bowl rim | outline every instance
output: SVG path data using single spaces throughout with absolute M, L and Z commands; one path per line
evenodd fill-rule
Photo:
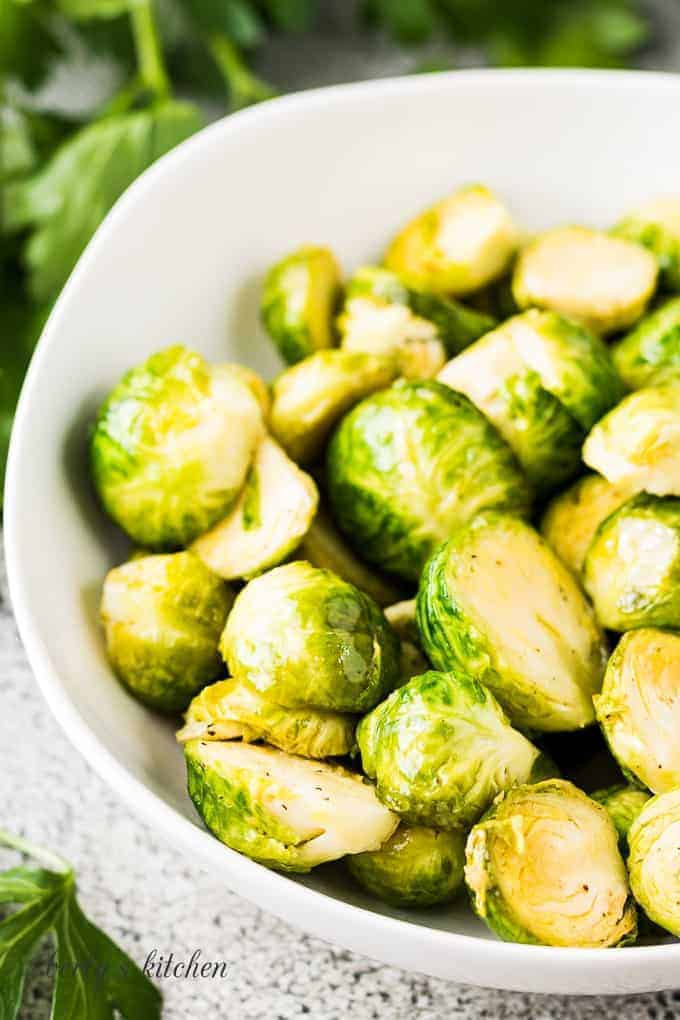
M 672 977 L 673 964 L 680 965 L 680 942 L 649 946 L 631 946 L 620 954 L 605 950 L 514 943 L 430 927 L 411 920 L 385 915 L 318 891 L 258 864 L 224 846 L 206 830 L 186 818 L 127 770 L 95 735 L 63 689 L 58 672 L 41 637 L 31 607 L 31 594 L 13 540 L 21 528 L 20 451 L 30 433 L 32 394 L 47 349 L 56 341 L 57 327 L 68 295 L 78 286 L 80 278 L 118 222 L 153 186 L 157 177 L 199 156 L 215 135 L 237 134 L 244 125 L 280 117 L 291 111 L 328 105 L 347 95 L 388 95 L 395 92 L 428 93 L 459 82 L 481 88 L 497 88 L 499 81 L 566 85 L 577 81 L 599 90 L 638 90 L 646 85 L 680 92 L 680 76 L 667 72 L 634 70 L 522 69 L 468 69 L 417 76 L 400 76 L 326 86 L 288 94 L 226 116 L 199 131 L 145 170 L 116 202 L 91 239 L 51 311 L 31 361 L 20 396 L 11 437 L 5 484 L 4 539 L 9 589 L 13 611 L 31 669 L 56 720 L 93 769 L 147 825 L 160 829 L 204 867 L 216 867 L 233 890 L 267 911 L 326 940 L 329 916 L 339 932 L 347 927 L 348 916 L 361 912 L 362 938 L 338 937 L 338 943 L 371 957 L 371 945 L 384 947 L 380 959 L 403 967 L 404 951 L 391 958 L 384 946 L 394 940 L 424 951 L 434 944 L 456 955 L 457 964 L 483 956 L 491 974 L 496 965 L 507 974 L 516 965 L 548 966 L 556 982 L 566 986 L 576 967 L 589 974 L 593 983 L 606 958 L 608 973 L 618 975 L 652 962 L 668 964 L 668 989 L 678 984 Z M 287 906 L 292 896 L 298 900 L 306 913 L 304 922 L 289 918 Z M 513 987 L 527 989 L 527 981 L 520 981 Z M 327 920 L 319 924 L 316 918 L 323 915 Z M 603 994 L 596 987 L 591 994 Z

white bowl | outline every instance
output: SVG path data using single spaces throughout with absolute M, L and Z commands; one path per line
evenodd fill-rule
M 37 680 L 60 723 L 88 760 L 146 821 L 222 877 L 228 887 L 313 934 L 391 964 L 459 981 L 519 990 L 574 993 L 638 992 L 677 986 L 680 980 L 680 943 L 617 950 L 554 949 L 497 942 L 464 904 L 416 914 L 391 910 L 354 890 L 336 865 L 297 880 L 274 873 L 227 849 L 203 829 L 185 793 L 183 761 L 171 728 L 124 693 L 107 667 L 97 623 L 98 596 L 104 573 L 124 555 L 125 545 L 97 507 L 87 478 L 86 433 L 95 408 L 123 371 L 159 348 L 179 340 L 215 359 L 242 360 L 271 375 L 279 366 L 256 321 L 259 286 L 264 269 L 281 254 L 307 240 L 329 244 L 347 269 L 379 256 L 386 240 L 407 217 L 464 182 L 482 180 L 506 198 L 520 223 L 531 229 L 569 221 L 609 225 L 631 202 L 677 190 L 680 158 L 680 78 L 638 73 L 475 71 L 335 87 L 279 99 L 223 120 L 199 134 L 154 166 L 120 200 L 87 249 L 47 324 L 22 394 L 11 446 L 5 516 L 7 557 L 15 614 Z

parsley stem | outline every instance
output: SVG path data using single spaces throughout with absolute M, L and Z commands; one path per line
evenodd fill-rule
M 64 859 L 44 848 L 38 846 L 19 836 L 13 835 L 0 828 L 0 846 L 5 846 L 33 858 L 49 869 L 58 872 L 71 872 L 71 867 Z
M 232 109 L 237 109 L 273 97 L 276 93 L 268 84 L 257 77 L 247 67 L 237 49 L 229 38 L 225 34 L 215 33 L 208 38 L 207 42 L 213 58 L 229 89 Z
M 139 76 L 142 84 L 152 92 L 157 99 L 165 98 L 170 92 L 170 82 L 165 68 L 159 36 L 153 11 L 153 0 L 138 0 L 130 9 L 131 23 L 138 65 Z

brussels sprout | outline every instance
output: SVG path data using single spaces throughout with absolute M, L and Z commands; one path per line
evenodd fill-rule
M 525 737 L 511 726 L 502 708 L 487 689 L 463 671 L 447 673 L 430 671 L 412 679 L 392 694 L 359 723 L 357 735 L 364 771 L 376 780 L 379 799 L 411 823 L 430 825 L 443 830 L 464 829 L 476 821 L 500 791 L 514 784 L 535 781 L 555 773 L 552 763 Z
M 625 503 L 600 525 L 587 552 L 584 567 L 584 585 L 594 604 L 597 617 L 602 626 L 621 632 L 638 627 L 667 627 L 680 629 L 680 499 L 670 497 L 662 498 L 641 494 Z
M 376 354 L 394 354 L 397 358 L 401 374 L 408 378 L 427 378 L 436 374 L 448 356 L 454 355 L 494 326 L 495 319 L 441 296 L 409 290 L 395 274 L 384 268 L 368 266 L 358 270 L 348 285 L 343 311 L 338 320 L 342 346 L 349 350 L 358 350 Z
M 453 531 L 487 507 L 498 507 L 525 514 L 530 502 L 529 488 L 507 444 L 468 398 L 435 381 L 415 382 L 397 381 L 391 388 L 366 399 L 342 420 L 328 447 L 328 487 L 332 507 L 339 526 L 367 559 L 394 573 L 415 581 L 429 553 Z
M 531 786 L 518 787 L 500 796 L 485 818 L 473 828 L 467 840 L 465 876 L 476 912 L 498 936 L 509 941 L 557 946 L 604 947 L 621 945 L 634 941 L 637 931 L 635 906 L 630 895 L 626 870 L 617 845 L 617 833 L 606 810 L 568 781 L 550 780 Z
M 632 331 L 613 347 L 613 359 L 621 377 L 630 389 L 636 389 L 675 379 L 680 381 L 680 296 L 665 302 L 640 321 Z
M 260 405 L 263 421 L 268 422 L 271 409 L 271 395 L 269 386 L 258 373 L 246 366 L 236 363 L 227 363 L 220 365 L 221 369 L 227 371 L 247 386 Z
M 680 936 L 680 788 L 651 798 L 634 821 L 628 833 L 629 853 L 628 864 L 631 887 L 635 898 L 651 920 L 676 936 Z
M 386 843 L 378 850 L 355 855 L 348 858 L 348 870 L 355 880 L 369 892 L 390 904 L 399 907 L 424 907 L 450 902 L 455 899 L 463 884 L 463 871 L 465 856 L 465 837 L 457 831 L 445 832 L 422 826 L 413 826 L 402 823 Z
M 235 679 L 226 679 L 204 688 L 192 701 L 185 716 L 185 725 L 177 734 L 178 741 L 183 743 L 196 738 L 204 740 L 225 740 L 240 739 L 246 742 L 262 740 L 291 754 L 318 759 L 348 754 L 354 746 L 355 721 L 352 717 L 334 712 L 308 708 L 284 708 L 264 697 L 249 684 Z
M 232 675 L 251 684 L 260 692 L 286 707 L 310 707 L 351 712 L 366 712 L 397 685 L 399 678 L 399 642 L 380 609 L 369 596 L 329 571 L 312 567 L 309 563 L 298 561 L 274 569 L 247 584 L 237 597 L 222 637 L 220 647 Z
M 423 212 L 405 226 L 392 242 L 385 257 L 386 266 L 401 276 L 407 285 L 423 291 L 459 296 L 471 293 L 503 275 L 517 248 L 518 232 L 505 206 L 485 186 L 471 185 L 460 189 Z
M 459 529 L 430 559 L 423 572 L 417 602 L 418 622 L 425 652 L 438 670 L 464 669 L 490 688 L 508 713 L 514 725 L 540 731 L 564 731 L 578 729 L 595 721 L 591 695 L 600 688 L 606 661 L 606 646 L 589 604 L 569 571 L 529 525 L 507 514 L 490 512 L 478 515 L 467 528 Z
M 662 197 L 647 202 L 633 210 L 615 227 L 612 233 L 645 246 L 657 259 L 663 286 L 669 291 L 680 291 L 680 199 L 672 197 Z
M 330 251 L 323 247 L 304 246 L 275 264 L 269 271 L 265 280 L 261 304 L 261 320 L 287 363 L 294 364 L 318 350 L 334 346 L 333 318 L 340 294 L 341 276 L 338 264 Z
M 580 576 L 587 550 L 601 522 L 635 493 L 635 486 L 615 485 L 598 475 L 591 474 L 581 478 L 565 491 L 556 496 L 548 506 L 541 523 L 541 531 L 544 538 L 558 556 L 576 575 Z
M 192 550 L 216 573 L 225 579 L 250 578 L 283 561 L 300 543 L 309 529 L 318 505 L 318 491 L 313 479 L 299 468 L 272 439 L 265 437 L 259 445 L 243 491 L 231 513 L 193 543 Z
M 610 748 L 625 774 L 657 793 L 664 793 L 680 785 L 680 635 L 652 628 L 642 628 L 625 634 L 608 663 L 601 694 L 594 697 L 596 714 Z
M 311 463 L 321 454 L 329 433 L 340 418 L 365 396 L 389 385 L 399 372 L 396 363 L 390 355 L 377 355 L 339 350 L 319 352 L 281 374 L 274 383 L 271 428 L 274 435 L 292 458 L 301 463 Z
M 680 495 L 680 380 L 636 391 L 628 396 L 602 419 L 590 432 L 583 447 L 583 460 L 612 483 L 629 485 L 656 495 Z
M 511 446 L 531 481 L 539 491 L 549 489 L 578 472 L 582 440 L 586 430 L 622 396 L 622 388 L 608 353 L 601 341 L 575 324 L 552 313 L 533 310 L 509 320 L 450 361 L 438 375 L 439 380 L 468 396 L 493 423 Z
M 622 853 L 627 854 L 628 841 L 627 837 L 631 826 L 650 797 L 648 792 L 630 784 L 619 784 L 608 788 L 596 791 L 590 794 L 591 798 L 604 806 L 613 822 L 619 838 L 619 845 Z
M 655 289 L 657 276 L 657 261 L 640 245 L 583 227 L 572 226 L 551 230 L 540 235 L 522 250 L 515 266 L 513 280 L 513 296 L 521 308 L 531 307 L 548 308 L 577 320 L 597 333 L 604 334 L 628 327 L 641 316 Z
M 105 634 L 108 657 L 118 678 L 138 699 L 155 708 L 168 712 L 179 712 L 185 709 L 194 695 L 218 676 L 222 669 L 218 648 L 218 641 L 233 601 L 233 595 L 223 581 L 214 574 L 190 551 L 171 554 L 138 557 L 110 571 L 104 582 L 100 611 Z
M 105 510 L 136 542 L 148 548 L 171 548 L 187 544 L 226 514 L 240 493 L 257 444 L 264 433 L 260 408 L 250 389 L 227 368 L 209 366 L 200 355 L 177 345 L 153 355 L 143 365 L 131 370 L 121 379 L 99 411 L 90 444 L 91 467 L 94 483 Z
M 330 516 L 321 508 L 317 513 L 299 549 L 300 558 L 308 561 L 314 566 L 332 571 L 344 580 L 350 582 L 373 598 L 379 606 L 385 606 L 400 598 L 402 591 L 396 584 L 377 573 L 374 568 L 368 568 L 356 555 L 337 531 Z
M 207 827 L 226 845 L 270 867 L 283 871 L 306 872 L 316 865 L 350 854 L 376 850 L 393 834 L 399 819 L 378 801 L 373 786 L 361 777 L 341 767 L 290 755 L 271 748 L 243 743 L 191 740 L 185 746 L 189 794 Z

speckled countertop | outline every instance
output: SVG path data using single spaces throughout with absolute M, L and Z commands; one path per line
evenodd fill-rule
M 275 1020 L 306 1016 L 316 1020 L 533 1020 L 645 1020 L 680 1019 L 680 991 L 633 997 L 585 998 L 533 996 L 476 989 L 395 970 L 308 937 L 225 890 L 142 823 L 92 771 L 58 728 L 36 687 L 13 621 L 4 573 L 4 561 L 0 560 L 0 814 L 4 824 L 59 852 L 77 867 L 81 900 L 92 917 L 142 965 L 151 951 L 185 960 L 197 949 L 203 960 L 227 963 L 225 979 L 170 979 L 159 981 L 165 999 L 164 1020 L 198 1020 L 209 1016 Z M 300 41 L 273 46 L 261 56 L 259 69 L 291 88 L 407 71 L 414 61 L 383 43 L 348 33 L 346 4 L 329 4 L 324 26 L 302 55 Z M 660 34 L 663 49 L 644 57 L 646 66 L 680 68 L 680 7 L 675 0 L 657 0 L 651 5 L 666 20 L 668 30 Z M 48 957 L 38 958 L 28 988 L 21 1020 L 47 1020 L 49 1013 Z M 0 853 L 0 866 L 11 858 Z

